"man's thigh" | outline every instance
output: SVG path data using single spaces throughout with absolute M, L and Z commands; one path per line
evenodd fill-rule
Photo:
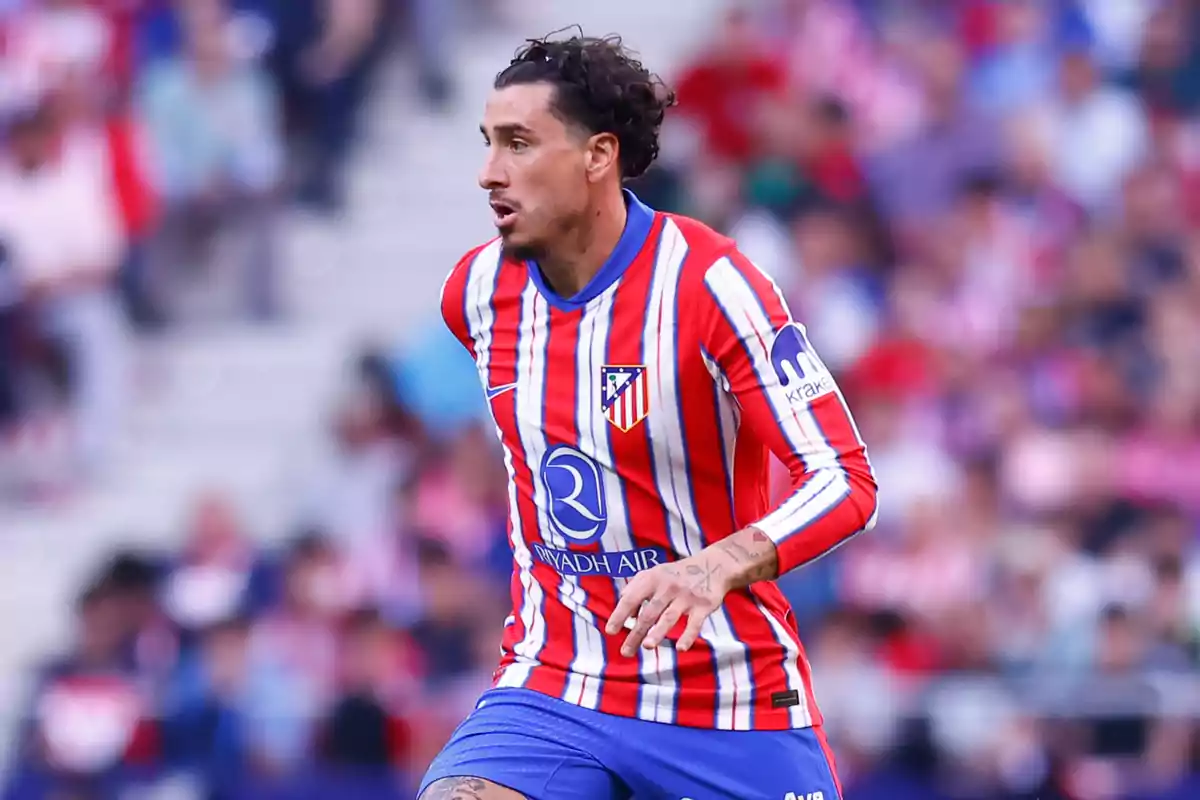
M 605 732 L 592 727 L 588 711 L 521 690 L 490 691 L 456 731 L 429 768 L 422 782 L 421 800 L 511 800 L 522 797 L 531 800 L 625 800 L 631 796 L 624 784 L 596 757 L 598 752 L 607 749 Z

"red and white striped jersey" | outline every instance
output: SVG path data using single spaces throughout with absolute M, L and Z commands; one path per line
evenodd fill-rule
M 495 684 L 504 687 L 527 687 L 602 712 L 688 726 L 723 729 L 789 729 L 821 724 L 791 608 L 773 582 L 731 592 L 689 652 L 677 652 L 670 642 L 627 658 L 619 652 L 625 631 L 609 637 L 603 629 L 625 582 L 639 571 L 691 554 L 752 523 L 776 542 L 781 573 L 819 557 L 874 523 L 875 483 L 863 444 L 836 385 L 770 279 L 736 250 L 733 242 L 694 220 L 652 211 L 629 194 L 626 230 L 608 262 L 578 296 L 564 300 L 547 287 L 536 265 L 506 259 L 497 240 L 471 251 L 459 262 L 443 286 L 442 311 L 447 324 L 474 356 L 503 448 L 509 481 L 513 613 L 507 624 Z M 776 509 L 768 508 L 768 470 L 771 451 L 789 467 L 794 490 Z

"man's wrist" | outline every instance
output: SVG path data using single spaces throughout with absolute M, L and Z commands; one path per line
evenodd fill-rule
M 766 534 L 751 525 L 710 546 L 720 563 L 723 581 L 728 591 L 745 587 L 762 580 L 772 580 L 777 577 L 778 559 L 775 545 Z

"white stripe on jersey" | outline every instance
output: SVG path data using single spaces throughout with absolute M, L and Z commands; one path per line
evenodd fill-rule
M 604 489 L 608 506 L 608 525 L 601 541 L 605 550 L 627 551 L 635 548 L 624 485 L 615 471 L 612 453 L 613 428 L 596 410 L 601 399 L 600 368 L 607 362 L 607 349 L 611 328 L 615 292 L 609 291 L 601 295 L 596 311 L 585 319 L 587 334 L 587 393 L 580 392 L 579 407 L 581 445 L 590 442 L 594 448 L 593 453 L 603 468 Z M 642 684 L 638 714 L 640 718 L 655 720 L 658 707 L 657 696 L 648 698 L 649 693 L 661 691 L 650 684 L 661 681 L 673 692 L 675 683 L 673 669 L 665 675 L 660 675 L 653 658 L 642 648 L 638 648 L 637 656 Z M 630 579 L 617 578 L 613 582 L 619 595 Z M 586 329 L 581 326 L 580 335 L 582 341 Z M 582 345 L 578 356 L 584 357 Z
M 538 653 L 545 642 L 546 634 L 542 605 L 544 601 L 543 592 L 531 575 L 532 557 L 523 540 L 520 510 L 517 501 L 516 478 L 512 454 L 505 445 L 498 425 L 495 430 L 501 442 L 509 484 L 509 504 L 512 546 L 523 590 L 519 612 L 524 632 L 523 639 L 515 644 L 514 651 L 517 661 L 506 669 L 498 684 L 505 686 L 522 686 L 527 680 Z M 475 346 L 477 368 L 484 388 L 490 386 L 489 365 L 495 316 L 492 301 L 501 261 L 501 245 L 498 239 L 479 253 L 471 265 L 466 285 L 467 327 Z
M 725 475 L 731 511 L 736 508 L 734 481 L 736 442 L 740 426 L 740 410 L 736 401 L 730 393 L 731 385 L 720 366 L 707 352 L 701 349 L 701 357 L 714 381 L 714 391 L 718 412 L 718 422 L 723 445 L 722 451 L 725 459 Z
M 656 488 L 667 507 L 670 541 L 678 553 L 695 554 L 706 545 L 694 507 L 694 493 L 689 477 L 682 407 L 683 398 L 677 385 L 677 366 L 680 355 L 676 348 L 677 304 L 676 300 L 681 269 L 688 252 L 687 243 L 675 223 L 669 220 L 664 225 L 650 293 L 643 343 L 654 412 L 646 420 L 653 456 Z M 726 609 L 722 606 L 703 623 L 700 637 L 710 644 L 718 655 L 715 666 L 717 686 L 716 726 L 723 729 L 749 729 L 751 717 L 750 691 L 753 685 L 746 647 L 735 636 Z M 669 647 L 659 647 L 673 654 Z

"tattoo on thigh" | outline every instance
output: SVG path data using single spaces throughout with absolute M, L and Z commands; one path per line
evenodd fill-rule
M 521 796 L 483 779 L 468 777 L 453 777 L 439 780 L 432 784 L 421 796 L 421 800 L 506 800 Z

